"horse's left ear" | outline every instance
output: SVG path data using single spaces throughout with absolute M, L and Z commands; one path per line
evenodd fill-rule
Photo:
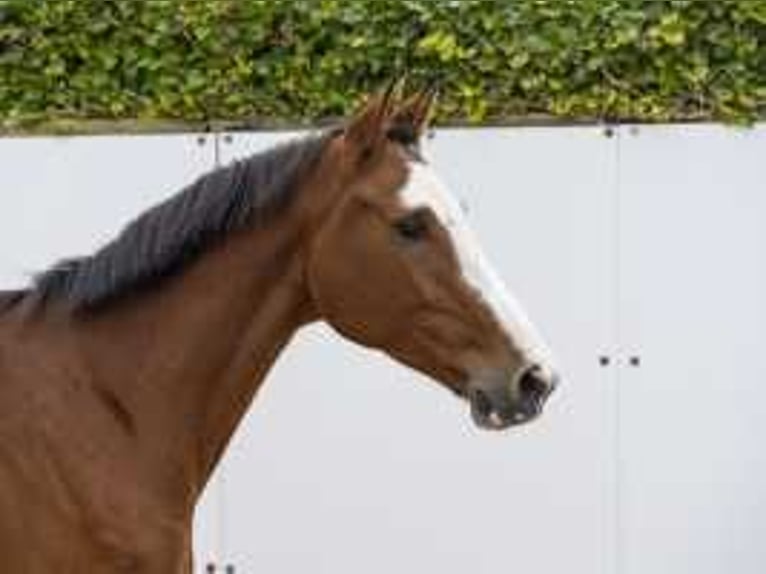
M 396 112 L 393 119 L 393 125 L 408 128 L 419 139 L 428 127 L 431 114 L 437 95 L 437 91 L 435 87 L 430 87 L 415 94 L 407 100 Z

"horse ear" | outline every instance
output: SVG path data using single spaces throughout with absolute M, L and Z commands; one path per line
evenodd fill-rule
M 370 98 L 366 103 L 353 117 L 344 130 L 344 139 L 358 150 L 363 155 L 369 155 L 385 140 L 387 128 L 395 108 L 401 84 L 400 80 L 394 80 L 382 91 Z
M 436 86 L 432 86 L 415 94 L 406 101 L 396 112 L 393 123 L 406 128 L 419 139 L 428 127 L 429 121 L 437 94 Z

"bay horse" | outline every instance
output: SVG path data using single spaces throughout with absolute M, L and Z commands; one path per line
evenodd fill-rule
M 322 319 L 355 343 L 384 351 L 399 362 L 424 373 L 468 402 L 473 421 L 482 428 L 499 430 L 535 419 L 558 381 L 547 347 L 489 264 L 455 200 L 422 153 L 420 141 L 427 125 L 434 94 L 425 89 L 407 98 L 393 87 L 373 96 L 341 127 L 305 136 L 213 171 L 133 221 L 115 239 L 90 256 L 67 260 L 40 274 L 28 289 L 0 295 L 0 564 L 3 572 L 26 574 L 188 574 L 192 568 L 191 535 L 194 504 L 274 360 L 299 327 Z

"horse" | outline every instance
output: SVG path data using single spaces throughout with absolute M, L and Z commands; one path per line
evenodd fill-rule
M 348 120 L 336 127 L 305 135 L 205 174 L 174 196 L 142 214 L 93 254 L 63 261 L 37 276 L 26 289 L 0 295 L 0 559 L 4 571 L 31 574 L 189 574 L 192 570 L 192 519 L 195 505 L 228 442 L 280 352 L 300 327 L 324 320 L 348 340 L 384 352 L 397 361 L 424 374 L 465 402 L 475 425 L 495 432 L 535 420 L 559 380 L 550 350 L 489 263 L 455 199 L 424 154 L 421 141 L 428 127 L 435 94 L 427 88 L 408 95 L 393 87 L 371 95 Z

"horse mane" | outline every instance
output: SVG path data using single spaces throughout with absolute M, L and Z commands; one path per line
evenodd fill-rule
M 317 163 L 329 140 L 339 132 L 331 130 L 290 141 L 208 173 L 170 198 L 145 212 L 125 227 L 119 235 L 92 255 L 64 260 L 36 276 L 32 286 L 24 293 L 40 301 L 63 300 L 74 310 L 94 310 L 136 292 L 157 286 L 165 279 L 180 272 L 203 253 L 231 233 L 248 225 L 261 223 L 276 215 L 292 201 L 300 182 Z
M 26 290 L 20 289 L 22 290 L 0 291 L 0 313 L 2 313 L 7 309 L 11 307 L 24 298 L 26 294 Z

